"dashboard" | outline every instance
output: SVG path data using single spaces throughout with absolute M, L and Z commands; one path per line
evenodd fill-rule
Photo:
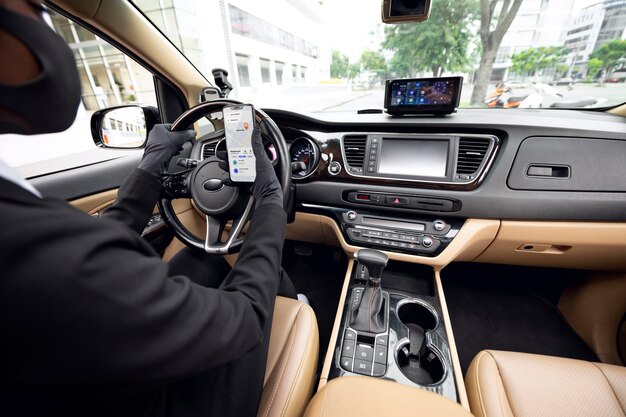
M 266 110 L 280 128 L 289 146 L 298 205 L 313 204 L 352 208 L 374 207 L 387 212 L 435 215 L 443 211 L 436 209 L 441 200 L 448 201 L 443 209 L 450 216 L 505 219 L 626 221 L 626 167 L 621 156 L 626 155 L 626 123 L 623 117 L 599 112 L 544 109 L 488 110 L 460 109 L 458 113 L 445 117 L 392 117 L 385 114 L 357 114 L 353 112 L 302 114 L 279 110 Z M 357 199 L 352 191 L 415 196 L 425 201 L 393 206 L 371 200 Z M 196 155 L 204 157 L 214 155 L 218 146 L 226 146 L 220 139 L 205 135 L 196 146 Z M 271 144 L 266 143 L 267 154 L 275 161 L 276 155 Z M 371 154 L 377 138 L 381 142 L 376 155 Z M 368 173 L 372 157 L 374 169 Z
M 279 110 L 265 110 L 279 127 L 288 144 L 295 195 L 295 212 L 321 214 L 333 219 L 345 243 L 353 247 L 370 247 L 422 257 L 436 258 L 450 245 L 468 219 L 555 222 L 625 222 L 626 216 L 626 165 L 622 162 L 626 151 L 626 125 L 622 117 L 599 112 L 544 109 L 490 110 L 459 109 L 458 113 L 445 117 L 414 116 L 396 117 L 384 114 L 360 114 L 349 112 L 302 114 Z M 195 156 L 212 156 L 224 144 L 217 131 L 214 137 L 204 136 L 195 146 Z M 541 236 L 534 234 L 527 239 L 548 254 L 570 246 L 537 244 Z M 271 143 L 266 141 L 267 154 L 276 162 L 276 154 Z M 601 229 L 589 223 L 592 235 Z M 619 223 L 616 236 L 625 232 Z M 523 245 L 525 241 L 515 242 L 509 245 Z M 534 245 L 522 246 L 534 251 Z M 545 224 L 537 230 L 548 230 Z

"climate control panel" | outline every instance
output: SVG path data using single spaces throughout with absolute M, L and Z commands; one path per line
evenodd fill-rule
M 382 216 L 369 212 L 359 212 L 352 210 L 345 210 L 341 215 L 341 224 L 348 241 L 356 246 L 369 247 L 424 256 L 435 256 L 442 252 L 457 234 L 463 222 L 457 219 L 429 218 L 403 218 Z

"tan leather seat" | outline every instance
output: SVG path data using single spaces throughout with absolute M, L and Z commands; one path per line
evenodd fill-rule
M 315 379 L 319 347 L 319 340 L 317 323 L 315 315 L 311 307 L 298 301 L 277 296 L 270 340 L 268 359 L 262 396 L 257 417 L 301 417 L 312 395 Z
M 438 394 L 423 389 L 406 386 L 393 381 L 376 378 L 355 376 L 334 378 L 319 391 L 310 403 L 306 411 L 305 417 L 383 417 L 387 416 L 398 417 L 420 416 L 437 417 L 473 417 L 461 405 Z
M 466 386 L 472 413 L 478 417 L 536 417 L 540 416 L 561 417 L 624 417 L 626 413 L 626 367 L 539 355 L 500 351 L 482 351 L 473 359 L 466 376 Z

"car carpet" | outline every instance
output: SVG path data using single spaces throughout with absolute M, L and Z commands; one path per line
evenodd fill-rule
M 489 349 L 531 353 L 599 362 L 598 357 L 579 335 L 570 327 L 556 306 L 565 281 L 581 280 L 584 276 L 584 272 L 556 269 L 477 264 L 454 264 L 441 271 L 442 281 L 461 366 L 465 376 L 471 361 L 480 350 Z
M 337 249 L 327 246 L 289 241 L 286 240 L 283 251 L 283 267 L 291 278 L 298 293 L 302 293 L 308 298 L 317 318 L 319 333 L 320 348 L 318 366 L 318 373 L 321 371 L 337 311 L 340 296 L 348 264 L 346 255 Z

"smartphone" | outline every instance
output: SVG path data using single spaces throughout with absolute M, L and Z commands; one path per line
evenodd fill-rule
M 252 134 L 254 126 L 254 110 L 252 105 L 232 105 L 223 108 L 223 116 L 225 131 L 225 136 L 229 161 L 230 173 L 230 177 L 233 182 L 253 182 L 256 177 L 256 163 L 252 145 Z

